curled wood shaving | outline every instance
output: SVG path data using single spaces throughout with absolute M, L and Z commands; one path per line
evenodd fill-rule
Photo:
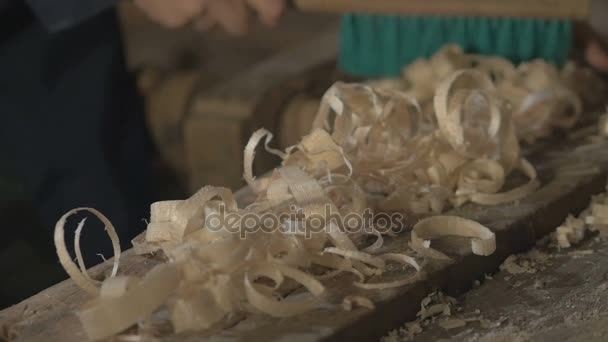
M 458 46 L 448 45 L 428 60 L 421 59 L 404 69 L 404 79 L 400 84 L 398 80 L 387 80 L 385 86 L 401 89 L 413 95 L 424 108 L 433 108 L 427 104 L 433 101 L 435 90 L 446 77 L 459 78 L 455 74 L 458 70 L 471 68 L 493 79 L 493 87 L 480 87 L 485 91 L 492 89 L 501 107 L 510 111 L 519 139 L 531 142 L 549 135 L 554 128 L 571 128 L 581 116 L 584 104 L 594 105 L 602 103 L 602 91 L 607 86 L 587 69 L 579 68 L 573 63 L 569 63 L 560 71 L 550 64 L 539 59 L 516 66 L 506 59 L 492 56 L 468 55 Z M 381 86 L 383 82 L 375 82 L 375 86 Z
M 163 304 L 178 286 L 179 272 L 173 265 L 158 265 L 150 271 L 137 283 L 118 297 L 113 296 L 100 299 L 98 303 L 91 303 L 90 306 L 79 311 L 78 316 L 89 338 L 96 340 L 109 337 L 122 331 L 149 315 Z
M 444 259 L 451 259 L 446 255 L 430 248 L 430 240 L 445 236 L 458 236 L 472 238 L 471 242 L 472 252 L 477 255 L 488 256 L 495 252 L 496 246 L 495 234 L 488 228 L 474 221 L 454 216 L 435 216 L 423 220 L 417 223 L 414 227 L 411 234 L 412 246 L 416 251 L 431 258 Z
M 392 281 L 388 282 L 376 283 L 364 283 L 360 281 L 354 283 L 355 286 L 363 289 L 370 290 L 379 290 L 391 288 L 399 287 L 411 284 L 420 279 L 420 273 L 415 273 L 415 274 L 406 278 Z M 405 254 L 387 253 L 380 256 L 384 261 L 391 261 L 399 263 L 405 266 L 410 266 L 414 268 L 417 272 L 421 272 L 421 267 L 415 259 Z
M 491 194 L 480 192 L 471 195 L 471 202 L 483 205 L 496 205 L 518 201 L 531 193 L 540 186 L 535 169 L 527 160 L 521 159 L 519 168 L 530 180 L 526 184 L 503 193 L 499 193 Z
M 56 225 L 54 233 L 54 240 L 59 260 L 65 271 L 79 287 L 94 295 L 99 294 L 101 283 L 90 278 L 86 270 L 80 249 L 79 242 L 81 232 L 85 222 L 84 220 L 80 222 L 75 235 L 75 250 L 77 254 L 77 261 L 81 269 L 75 264 L 70 256 L 65 243 L 64 228 L 67 218 L 81 211 L 86 211 L 91 213 L 97 217 L 105 225 L 105 229 L 112 242 L 114 254 L 113 267 L 111 277 L 113 277 L 117 274 L 119 265 L 121 252 L 119 240 L 113 225 L 105 216 L 96 210 L 91 208 L 77 208 L 68 212 L 60 218 Z
M 374 310 L 375 306 L 373 302 L 372 301 L 365 297 L 359 296 L 348 296 L 343 299 L 342 307 L 347 311 L 351 311 L 354 307 L 358 307 L 365 308 L 370 310 Z
M 260 292 L 253 282 L 249 274 L 245 275 L 245 286 L 247 298 L 250 304 L 257 309 L 269 315 L 276 317 L 290 317 L 310 310 L 315 307 L 315 303 L 308 301 L 279 301 L 271 297 Z M 322 295 L 325 290 L 323 285 L 312 276 L 299 270 L 281 265 L 282 266 L 275 265 L 279 272 L 305 286 L 310 292 L 316 296 Z
M 168 261 L 141 278 L 121 276 L 98 284 L 86 274 L 78 246 L 76 250 L 79 267 L 69 257 L 62 237 L 67 213 L 56 225 L 55 240 L 61 263 L 74 281 L 97 298 L 78 314 L 90 338 L 104 338 L 120 332 L 146 316 L 161 309 L 167 310 L 175 332 L 212 328 L 238 313 L 261 312 L 278 317 L 288 317 L 317 307 L 310 302 L 285 296 L 286 277 L 301 285 L 314 299 L 323 297 L 326 288 L 320 281 L 344 272 L 356 275 L 355 286 L 369 290 L 405 286 L 421 278 L 421 267 L 415 259 L 402 253 L 381 254 L 385 235 L 391 235 L 391 230 L 382 229 L 375 220 L 371 226 L 352 230 L 343 222 L 332 222 L 332 214 L 364 216 L 365 212 L 398 211 L 417 217 L 441 213 L 453 206 L 459 206 L 470 202 L 493 205 L 520 200 L 539 186 L 533 165 L 521 158 L 519 140 L 537 140 L 556 127 L 567 128 L 580 116 L 581 104 L 577 92 L 562 84 L 564 76 L 545 63 L 535 62 L 516 67 L 505 60 L 464 54 L 458 47 L 449 46 L 428 60 L 421 60 L 405 70 L 403 79 L 370 83 L 335 83 L 324 95 L 311 132 L 298 144 L 282 152 L 269 147 L 273 134 L 263 129 L 255 132 L 245 148 L 244 178 L 256 196 L 254 203 L 242 209 L 238 206 L 230 189 L 206 186 L 187 200 L 159 202 L 152 205 L 150 222 L 146 233 L 133 241 L 137 253 L 162 252 Z M 473 254 L 490 255 L 496 248 L 495 236 L 489 229 L 473 221 L 451 216 L 435 216 L 419 222 L 412 231 L 412 246 L 421 256 L 429 258 L 449 258 L 444 254 L 431 248 L 431 240 L 443 236 L 462 236 L 470 238 Z M 267 152 L 280 156 L 284 163 L 268 176 L 256 178 L 253 172 L 255 152 L 262 141 Z M 386 273 L 388 264 L 394 261 L 413 270 L 406 278 L 385 282 L 369 283 L 370 277 Z M 517 168 L 530 178 L 529 184 L 505 192 L 505 179 Z M 120 252 L 114 230 L 104 217 L 92 210 L 104 222 L 115 246 L 115 276 Z M 423 304 L 424 315 L 450 310 L 443 304 Z M 287 219 L 247 222 L 249 215 L 281 217 L 287 215 Z M 601 209 L 593 218 L 595 227 L 608 226 Z M 371 246 L 361 246 L 370 232 L 377 237 Z M 219 229 L 212 224 L 219 214 L 226 218 Z M 350 298 L 351 304 L 370 306 L 368 301 Z

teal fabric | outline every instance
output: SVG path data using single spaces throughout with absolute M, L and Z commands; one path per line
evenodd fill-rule
M 416 17 L 346 15 L 342 19 L 341 53 L 339 62 L 341 69 L 352 75 L 367 77 L 375 77 L 398 76 L 402 67 L 421 57 L 429 57 L 439 50 L 444 44 L 455 43 L 463 47 L 466 52 L 502 56 L 516 63 L 537 58 L 541 58 L 560 65 L 568 59 L 573 42 L 573 26 L 571 22 L 560 20 L 511 19 L 495 18 L 449 17 Z

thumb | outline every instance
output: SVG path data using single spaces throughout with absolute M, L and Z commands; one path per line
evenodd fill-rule
M 241 35 L 247 32 L 248 28 L 248 13 L 246 5 L 240 0 L 213 0 L 208 3 L 207 14 L 212 18 L 228 32 L 232 34 Z
M 275 26 L 284 12 L 286 7 L 286 0 L 246 0 L 251 7 L 257 12 L 260 18 L 263 23 L 269 26 Z

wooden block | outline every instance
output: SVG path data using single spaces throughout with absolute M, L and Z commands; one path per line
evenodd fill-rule
M 278 135 L 279 143 L 279 147 L 283 150 L 288 147 L 297 144 L 303 136 L 309 133 L 312 127 L 312 124 L 320 106 L 320 98 L 309 96 L 311 95 L 303 94 L 294 98 L 284 112 L 280 119 L 280 129 Z
M 293 96 L 304 91 L 317 80 L 307 76 L 311 70 L 334 62 L 337 56 L 338 44 L 338 30 L 335 26 L 329 31 L 298 47 L 283 52 L 272 58 L 268 59 L 236 77 L 213 88 L 195 95 L 185 125 L 185 147 L 190 178 L 190 188 L 193 192 L 204 185 L 210 184 L 230 187 L 235 189 L 242 185 L 242 170 L 243 148 L 253 132 L 260 128 L 265 128 L 274 133 L 279 132 L 279 117 Z M 256 157 L 256 173 L 260 174 L 277 165 L 278 160 L 261 151 Z
M 184 148 L 183 134 L 183 125 L 191 98 L 201 77 L 199 71 L 182 71 L 163 76 L 149 85 L 140 85 L 144 90 L 146 97 L 146 107 L 148 127 L 164 161 L 182 177 L 187 175 L 187 166 Z M 139 80 L 145 81 L 145 75 Z M 148 74 L 153 72 L 149 70 Z

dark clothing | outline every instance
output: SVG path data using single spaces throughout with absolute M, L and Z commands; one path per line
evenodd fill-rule
M 136 92 L 135 81 L 126 70 L 117 19 L 114 11 L 110 10 L 75 24 L 79 20 L 95 12 L 90 5 L 84 6 L 80 16 L 76 14 L 76 3 L 102 3 L 102 1 L 80 0 L 61 1 L 55 0 L 29 0 L 40 12 L 49 6 L 61 3 L 73 9 L 63 14 L 51 11 L 45 22 L 52 27 L 65 29 L 51 34 L 23 5 L 15 13 L 19 13 L 19 20 L 15 20 L 10 34 L 1 36 L 0 43 L 0 154 L 22 180 L 36 207 L 42 222 L 50 233 L 60 216 L 69 210 L 78 207 L 93 207 L 105 214 L 114 224 L 120 235 L 123 248 L 130 247 L 130 239 L 146 228 L 143 220 L 149 216 L 150 192 L 150 159 L 151 143 L 147 134 L 141 100 Z M 89 265 L 102 260 L 94 254 L 112 255 L 110 245 L 103 229 L 89 218 L 81 240 Z M 7 23 L 9 17 L 3 17 L 0 23 Z M 66 236 L 67 245 L 71 245 L 71 240 Z M 65 231 L 74 231 L 73 226 Z
M 25 0 L 33 10 L 38 18 L 49 31 L 56 31 L 65 29 L 71 27 L 114 6 L 117 0 Z
M 32 10 L 36 17 L 45 27 L 49 32 L 55 32 L 72 27 L 112 7 L 116 4 L 117 0 L 0 0 L 0 14 L 4 14 L 4 12 L 11 8 L 21 6 L 26 4 Z

